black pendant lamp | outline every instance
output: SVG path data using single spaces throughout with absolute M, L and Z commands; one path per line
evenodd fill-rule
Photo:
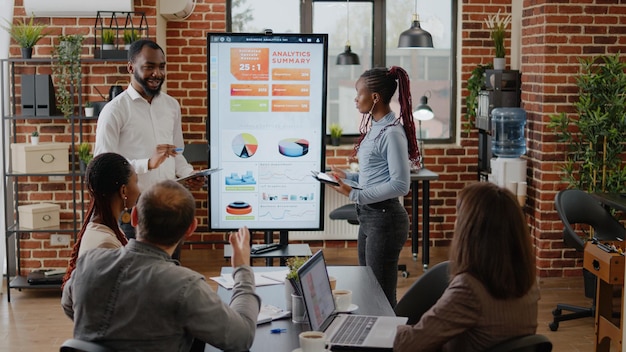
M 415 2 L 415 13 L 414 11 L 411 27 L 407 30 L 401 33 L 398 43 L 398 48 L 433 48 L 432 35 L 428 32 L 422 29 L 420 25 L 419 17 L 417 13 L 417 0 Z
M 347 9 L 347 34 L 348 38 L 346 42 L 345 48 L 343 52 L 337 56 L 336 63 L 338 65 L 359 65 L 360 61 L 358 55 L 352 52 L 350 43 L 349 38 L 349 0 L 348 0 L 346 5 Z

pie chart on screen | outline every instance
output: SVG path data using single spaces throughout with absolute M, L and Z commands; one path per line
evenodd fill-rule
M 256 138 L 252 135 L 248 133 L 241 133 L 233 138 L 232 144 L 232 149 L 235 154 L 236 155 L 241 158 L 248 158 L 253 156 L 256 152 L 258 148 L 258 142 Z
M 285 156 L 290 157 L 299 157 L 303 156 L 307 154 L 309 149 L 309 141 L 305 139 L 291 138 L 280 140 L 278 145 L 279 149 L 279 153 Z

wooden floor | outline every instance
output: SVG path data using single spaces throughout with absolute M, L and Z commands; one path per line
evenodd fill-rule
M 11 303 L 7 303 L 6 295 L 1 295 L 0 312 L 0 351 L 20 352 L 33 351 L 57 351 L 61 343 L 72 336 L 72 323 L 64 314 L 60 306 L 60 290 L 34 290 L 11 290 Z M 588 306 L 591 300 L 584 298 L 581 278 L 547 278 L 539 280 L 541 295 L 539 311 L 538 333 L 548 336 L 554 345 L 553 351 L 593 351 L 594 324 L 591 317 L 562 323 L 557 332 L 551 332 L 547 326 L 551 319 L 551 312 L 558 301 Z M 196 250 L 182 252 L 183 264 L 209 277 L 217 275 L 222 267 L 230 264 L 223 259 L 223 250 Z M 406 264 L 410 275 L 406 279 L 399 276 L 398 297 L 402 295 L 411 284 L 422 272 L 421 257 L 414 261 L 408 247 L 401 255 L 401 264 Z M 325 248 L 324 253 L 329 265 L 357 265 L 355 249 Z M 431 266 L 446 259 L 447 255 L 447 248 L 432 248 L 431 253 Z M 208 280 L 212 287 L 216 287 L 212 281 Z M 265 265 L 260 261 L 254 265 Z

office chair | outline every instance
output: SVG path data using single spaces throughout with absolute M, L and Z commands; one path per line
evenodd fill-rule
M 449 283 L 449 261 L 444 261 L 436 265 L 429 269 L 415 281 L 398 302 L 394 310 L 396 316 L 408 317 L 407 325 L 412 325 L 418 322 L 422 315 L 433 306 L 442 295 Z
M 586 233 L 579 235 L 572 225 L 576 224 L 585 224 L 593 228 L 593 237 L 601 241 L 622 241 L 626 235 L 626 230 L 592 195 L 577 189 L 567 189 L 559 192 L 555 198 L 555 208 L 564 225 L 563 238 L 566 245 L 580 252 L 584 251 Z M 550 331 L 557 331 L 560 322 L 575 319 L 595 316 L 595 301 L 597 276 L 583 268 L 583 276 L 585 284 L 585 296 L 592 299 L 591 307 L 583 307 L 566 304 L 558 304 L 553 311 L 553 322 L 549 323 Z M 562 314 L 563 309 L 573 313 Z
M 350 224 L 357 225 L 359 224 L 358 217 L 355 204 L 347 204 L 335 209 L 329 213 L 329 218 L 335 220 L 346 220 Z M 402 277 L 407 278 L 410 274 L 407 269 L 406 265 L 402 264 L 398 264 L 398 271 L 402 271 Z
M 72 338 L 67 340 L 62 344 L 60 348 L 60 352 L 113 352 L 113 350 L 94 342 L 81 340 Z
M 501 343 L 487 350 L 486 352 L 552 352 L 552 343 L 546 336 L 538 334 L 534 335 L 528 335 L 511 339 Z

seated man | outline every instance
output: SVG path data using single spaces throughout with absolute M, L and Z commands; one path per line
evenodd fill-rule
M 76 268 L 63 290 L 62 305 L 65 312 L 74 322 L 74 338 L 96 342 L 118 351 L 189 351 L 194 338 L 208 343 L 223 350 L 247 350 L 253 343 L 260 304 L 260 299 L 255 293 L 254 274 L 248 264 L 250 255 L 249 232 L 245 227 L 230 236 L 233 251 L 232 262 L 235 285 L 230 306 L 224 303 L 205 281 L 202 275 L 179 265 L 170 257 L 180 241 L 193 233 L 197 225 L 195 217 L 195 200 L 189 191 L 175 181 L 162 181 L 143 192 L 131 215 L 131 221 L 137 230 L 136 240 L 132 238 L 127 246 L 119 249 L 95 249 L 87 252 L 79 258 Z

